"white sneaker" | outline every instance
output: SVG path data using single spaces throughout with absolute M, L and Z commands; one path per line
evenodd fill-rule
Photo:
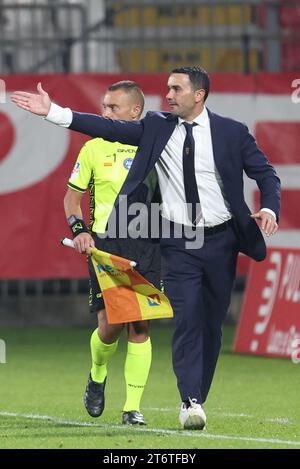
M 185 403 L 182 404 L 179 415 L 179 420 L 184 429 L 191 429 L 200 430 L 204 429 L 206 422 L 206 416 L 204 411 L 201 405 L 197 403 L 197 399 L 189 399 L 190 403 L 190 407 L 187 408 Z

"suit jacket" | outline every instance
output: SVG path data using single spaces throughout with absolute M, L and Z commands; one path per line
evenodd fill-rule
M 234 218 L 234 226 L 240 242 L 240 251 L 258 261 L 263 260 L 266 255 L 266 246 L 261 232 L 254 219 L 250 218 L 251 212 L 244 199 L 243 186 L 243 171 L 245 171 L 248 177 L 255 180 L 261 193 L 261 207 L 273 210 L 279 220 L 280 202 L 280 181 L 274 169 L 269 163 L 265 156 L 257 146 L 255 140 L 244 124 L 229 118 L 222 117 L 208 110 L 210 121 L 214 160 L 224 186 L 224 191 Z M 143 182 L 159 158 L 177 123 L 177 118 L 170 113 L 156 112 L 148 112 L 141 121 L 117 121 L 108 119 L 95 115 L 74 112 L 72 123 L 69 128 L 89 135 L 93 137 L 101 137 L 109 141 L 118 141 L 122 143 L 138 146 L 137 154 L 127 177 L 121 189 L 120 196 L 124 195 L 128 196 L 128 202 L 142 188 Z

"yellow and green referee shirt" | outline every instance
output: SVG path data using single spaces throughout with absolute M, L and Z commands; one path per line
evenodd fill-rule
M 87 142 L 82 148 L 79 154 L 68 183 L 68 187 L 72 189 L 84 193 L 89 187 L 90 193 L 90 215 L 91 213 L 90 227 L 93 232 L 104 233 L 106 226 L 116 198 L 127 176 L 135 155 L 137 147 L 123 144 L 116 142 L 108 142 L 100 138 L 96 138 Z

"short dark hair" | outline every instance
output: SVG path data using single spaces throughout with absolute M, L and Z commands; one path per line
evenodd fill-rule
M 210 87 L 210 82 L 208 74 L 203 68 L 194 66 L 195 67 L 191 67 L 187 66 L 186 67 L 182 67 L 176 68 L 171 71 L 171 73 L 176 73 L 187 74 L 189 77 L 191 83 L 195 91 L 199 89 L 203 89 L 205 90 L 205 94 L 204 101 L 206 100 L 209 93 Z
M 135 97 L 137 102 L 141 107 L 141 112 L 142 114 L 144 108 L 145 100 L 144 94 L 140 87 L 136 82 L 129 80 L 124 80 L 114 83 L 108 87 L 108 91 L 116 91 L 120 89 L 125 91 L 125 92 L 133 94 Z

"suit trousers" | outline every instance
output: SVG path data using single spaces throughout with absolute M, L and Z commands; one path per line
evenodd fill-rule
M 239 242 L 232 225 L 223 231 L 205 236 L 202 247 L 195 249 L 187 249 L 187 237 L 177 238 L 174 235 L 174 225 L 172 225 L 169 238 L 161 238 L 162 272 L 166 293 L 174 310 L 175 328 L 172 346 L 172 355 L 173 367 L 182 401 L 195 397 L 200 404 L 206 400 L 211 385 L 221 346 L 222 324 L 228 311 L 235 276 Z

